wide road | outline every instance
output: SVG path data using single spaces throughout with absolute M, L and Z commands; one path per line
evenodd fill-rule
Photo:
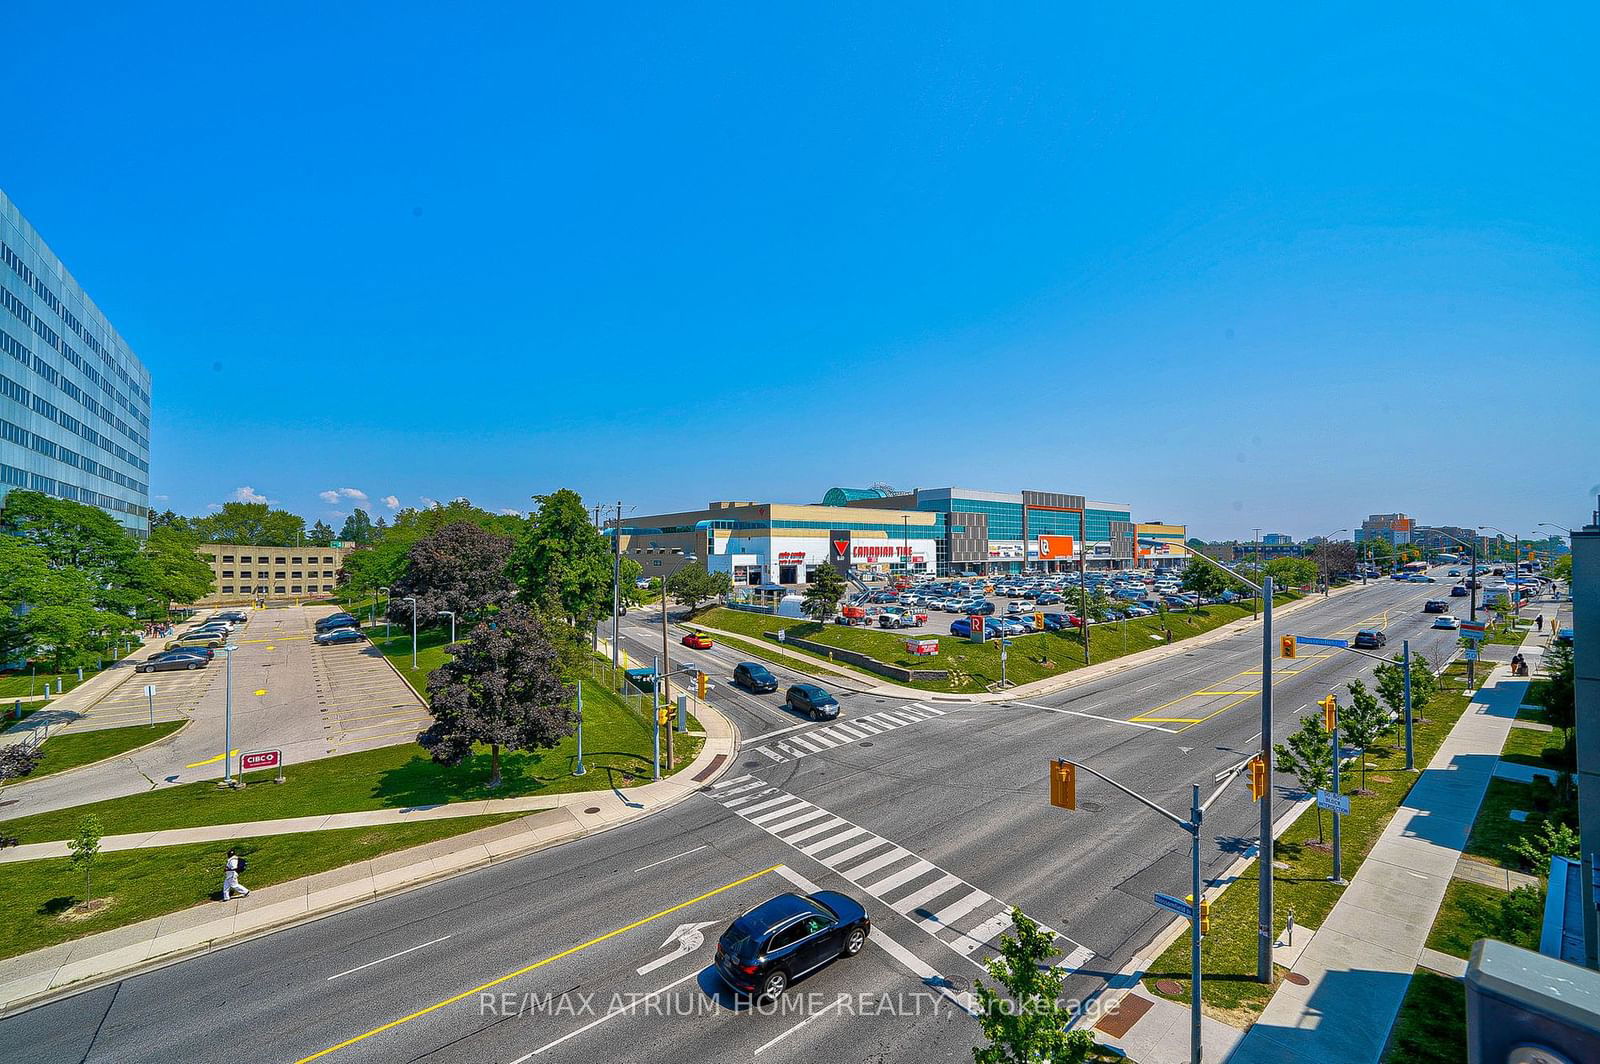
M 51 1004 L 0 1022 L 0 1037 L 31 1062 L 221 1060 L 243 1054 L 280 1060 L 522 1062 L 537 1060 L 969 1060 L 977 1025 L 960 1010 L 1014 904 L 1057 931 L 1071 995 L 1093 995 L 1168 919 L 1150 903 L 1152 891 L 1187 894 L 1187 837 L 1096 782 L 1080 777 L 1077 812 L 1047 805 L 1046 759 L 1078 757 L 1183 812 L 1192 782 L 1204 784 L 1258 747 L 1259 628 L 1157 663 L 1142 664 L 1040 701 L 985 705 L 848 696 L 839 726 L 794 721 L 769 695 L 743 706 L 712 692 L 747 731 L 738 765 L 711 790 L 636 824 L 390 898 Z M 867 952 L 802 979 L 774 1012 L 738 1007 L 706 969 L 717 934 L 736 913 L 777 892 L 814 886 L 845 891 L 864 901 L 876 924 Z M 1375 625 L 1437 663 L 1454 650 L 1455 633 L 1430 629 L 1422 600 L 1448 595 L 1448 585 L 1383 582 L 1306 606 L 1282 618 L 1277 632 L 1342 637 Z M 1371 670 L 1368 658 L 1334 651 L 1274 664 L 1275 738 L 1282 739 L 1316 698 Z M 1257 812 L 1242 785 L 1209 812 L 1204 857 L 1213 876 L 1253 839 Z

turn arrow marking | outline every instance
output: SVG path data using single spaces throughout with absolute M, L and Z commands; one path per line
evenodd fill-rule
M 700 948 L 704 942 L 703 929 L 716 921 L 681 923 L 663 942 L 662 947 L 666 948 L 676 942 L 678 947 L 673 951 L 648 962 L 637 969 L 638 974 L 645 974 L 674 960 L 691 953 Z

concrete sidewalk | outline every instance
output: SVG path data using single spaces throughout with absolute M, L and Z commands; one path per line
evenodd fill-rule
M 1350 883 L 1290 970 L 1307 981 L 1303 986 L 1285 979 L 1231 1058 L 1234 1064 L 1259 1064 L 1311 1060 L 1376 1063 L 1382 1053 L 1447 886 L 1454 873 L 1528 681 L 1512 677 L 1507 666 L 1496 666 L 1395 814 Z
M 679 803 L 726 771 L 734 763 L 739 739 L 730 721 L 712 707 L 701 707 L 707 740 L 696 760 L 673 776 L 627 790 L 591 791 L 549 797 L 476 802 L 448 806 L 329 815 L 117 837 L 132 841 L 121 847 L 214 841 L 219 844 L 233 839 L 280 833 L 532 809 L 538 811 L 518 820 L 338 868 L 298 880 L 257 889 L 244 899 L 198 906 L 0 961 L 0 1016 L 100 983 L 365 903 L 379 897 L 629 823 Z
M 112 662 L 71 690 L 40 704 L 38 699 L 21 699 L 24 703 L 38 704 L 38 708 L 18 722 L 11 722 L 11 699 L 0 705 L 5 712 L 0 724 L 0 747 L 25 742 L 41 730 L 54 732 L 83 717 L 88 710 L 137 674 L 134 667 L 150 653 L 166 644 L 167 636 L 144 637 L 129 655 Z

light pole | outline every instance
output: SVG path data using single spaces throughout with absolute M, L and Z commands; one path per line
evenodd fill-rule
M 415 597 L 407 597 L 403 601 L 407 602 L 410 606 L 410 611 L 412 615 L 412 639 L 413 661 L 411 666 L 414 671 L 417 667 L 417 609 Z
M 451 620 L 451 632 L 450 643 L 453 645 L 456 641 L 456 615 L 454 611 L 446 610 L 440 610 L 437 615 L 443 616 L 448 615 Z
M 584 776 L 587 771 L 583 761 L 583 696 L 582 681 L 581 676 L 576 683 L 576 762 L 573 772 L 574 776 Z
M 1537 522 L 1540 526 L 1557 529 L 1566 534 L 1569 538 L 1569 550 L 1570 548 L 1570 540 L 1574 533 L 1572 529 L 1561 525 L 1549 522 Z M 1553 576 L 1551 582 L 1552 592 L 1557 602 L 1559 602 L 1559 591 L 1556 586 Z M 1553 567 L 1554 561 L 1553 554 L 1551 564 Z M 1554 617 L 1551 624 L 1554 625 Z
M 1271 985 L 1273 969 L 1273 841 L 1272 794 L 1270 786 L 1260 800 L 1258 860 L 1258 931 L 1257 982 Z M 1269 781 L 1272 777 L 1274 758 L 1272 741 L 1273 725 L 1272 692 L 1272 609 L 1273 585 L 1270 575 L 1264 575 L 1259 586 L 1198 551 L 1190 551 L 1190 557 L 1198 559 L 1258 592 L 1262 602 L 1262 686 L 1260 698 L 1260 758 Z
M 613 583 L 611 639 L 611 655 L 613 671 L 618 667 L 620 572 L 620 524 L 622 513 L 622 505 L 620 501 L 616 505 L 616 516 L 612 530 L 613 554 Z
M 1478 575 L 1476 571 L 1478 567 L 1478 553 L 1476 544 L 1465 541 L 1436 527 L 1428 526 L 1420 526 L 1412 531 L 1428 531 L 1436 533 L 1468 549 L 1470 554 L 1471 562 L 1467 588 L 1469 600 L 1469 620 L 1475 624 L 1476 619 L 1477 591 Z M 1475 685 L 1475 652 L 1472 659 L 1467 661 L 1468 671 L 1467 684 L 1469 692 Z
M 385 596 L 386 630 L 385 635 L 386 641 L 390 636 L 390 631 L 391 623 L 389 617 L 387 608 L 392 600 L 390 596 L 390 587 L 381 587 L 376 589 Z
M 231 786 L 234 782 L 231 766 L 231 654 L 239 648 L 235 645 L 229 644 L 222 647 L 225 657 L 226 668 L 225 679 L 225 725 L 224 748 L 224 784 Z
M 1331 582 L 1331 568 L 1325 564 L 1323 567 L 1323 588 L 1325 597 L 1328 594 Z M 1325 544 L 1331 542 L 1333 536 L 1343 534 L 1350 530 L 1342 528 L 1329 533 L 1320 537 Z

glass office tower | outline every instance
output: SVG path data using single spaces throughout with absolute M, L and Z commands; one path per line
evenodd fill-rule
M 149 514 L 150 377 L 148 371 L 6 194 L 0 190 L 0 498 L 13 489 L 31 490 L 100 507 L 140 538 L 147 534 Z

